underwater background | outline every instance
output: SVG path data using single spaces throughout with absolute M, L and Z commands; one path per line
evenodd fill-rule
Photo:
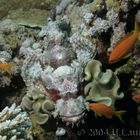
M 0 0 L 0 140 L 91 140 L 140 140 L 140 0 Z

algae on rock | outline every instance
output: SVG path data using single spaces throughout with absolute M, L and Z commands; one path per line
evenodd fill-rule
M 57 4 L 58 0 L 23 0 L 25 1 L 17 0 L 1 0 L 0 3 L 0 19 L 1 19 L 6 16 L 7 16 L 8 12 L 9 14 L 11 10 L 20 9 L 27 10 L 36 8 L 37 9 L 49 11 Z
M 47 23 L 48 13 L 50 13 L 45 10 L 35 9 L 24 10 L 22 9 L 17 9 L 15 10 L 11 10 L 8 15 L 8 18 L 12 19 L 12 20 L 18 24 L 27 26 L 32 27 L 38 27 L 45 26 Z

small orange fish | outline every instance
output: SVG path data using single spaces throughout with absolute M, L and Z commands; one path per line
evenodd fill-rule
M 124 122 L 121 117 L 126 111 L 121 110 L 123 111 L 116 111 L 111 107 L 108 106 L 104 104 L 98 103 L 91 103 L 88 105 L 91 110 L 95 112 L 95 116 L 97 113 L 98 116 L 102 116 L 103 115 L 108 118 L 112 118 L 113 116 L 117 116 L 121 121 L 121 122 L 125 123 Z
M 10 76 L 11 74 L 11 69 L 13 66 L 13 64 L 1 63 L 0 64 L 0 71 L 5 72 L 7 72 Z
M 131 52 L 131 51 L 134 47 L 140 33 L 140 29 L 138 24 L 137 17 L 135 19 L 135 27 L 134 31 L 130 33 L 120 40 L 116 45 L 112 51 L 109 57 L 109 62 L 110 64 L 113 63 L 117 62 L 126 56 L 127 56 L 128 53 Z
M 133 95 L 132 99 L 137 103 L 140 103 L 140 94 L 135 94 L 137 95 Z

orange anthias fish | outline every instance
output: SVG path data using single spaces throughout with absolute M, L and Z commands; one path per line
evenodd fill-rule
M 11 69 L 13 66 L 13 64 L 1 63 L 0 64 L 0 71 L 5 72 L 6 72 L 11 75 Z
M 113 108 L 108 106 L 104 104 L 98 103 L 91 103 L 88 105 L 91 110 L 95 112 L 95 116 L 97 113 L 97 115 L 102 116 L 102 115 L 108 118 L 112 118 L 113 116 L 117 116 L 121 121 L 121 122 L 125 123 L 124 122 L 121 117 L 126 111 L 121 110 L 123 111 L 117 111 L 113 109 Z
M 132 98 L 136 103 L 140 103 L 140 94 L 137 94 L 132 97 Z
M 116 45 L 112 51 L 109 57 L 109 63 L 114 63 L 120 60 L 126 56 L 130 51 L 131 53 L 131 51 L 134 47 L 140 33 L 140 29 L 138 23 L 137 18 L 136 16 L 135 23 L 135 27 L 134 31 L 130 33 L 120 40 Z

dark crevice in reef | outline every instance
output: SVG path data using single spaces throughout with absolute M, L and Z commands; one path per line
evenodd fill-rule
M 12 81 L 10 85 L 5 88 L 5 87 L 2 88 L 1 86 L 0 91 L 0 110 L 1 110 L 6 106 L 8 105 L 9 106 L 15 102 L 18 106 L 20 104 L 21 100 L 24 95 L 26 91 L 24 90 L 23 90 L 25 86 L 25 82 L 24 84 L 23 80 L 21 76 L 18 76 L 14 77 L 11 79 Z

